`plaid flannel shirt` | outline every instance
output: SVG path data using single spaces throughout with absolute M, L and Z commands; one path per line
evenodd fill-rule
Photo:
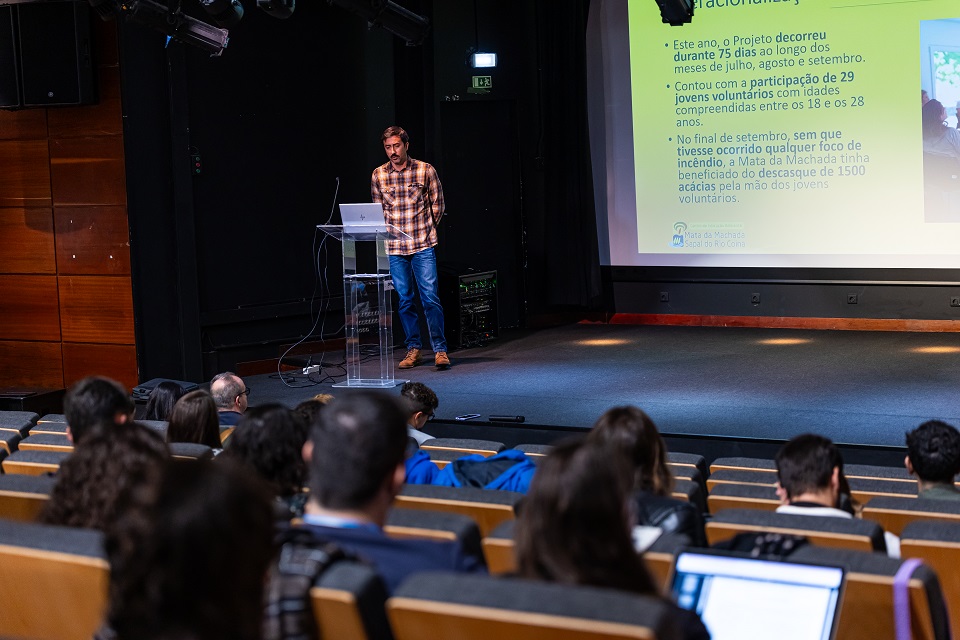
M 393 255 L 409 255 L 437 245 L 436 227 L 444 213 L 445 207 L 441 184 L 434 168 L 428 163 L 408 158 L 408 164 L 401 170 L 396 170 L 389 161 L 373 170 L 371 181 L 371 201 L 382 204 L 386 223 L 397 226 L 412 239 L 390 240 L 386 242 L 387 253 Z

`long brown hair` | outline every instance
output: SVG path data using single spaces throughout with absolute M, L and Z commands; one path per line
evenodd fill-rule
M 195 390 L 184 395 L 174 406 L 169 418 L 168 437 L 169 442 L 182 442 L 203 444 L 213 448 L 222 448 L 219 433 L 219 418 L 214 399 L 209 393 L 203 390 Z
M 524 577 L 562 583 L 607 587 L 645 594 L 655 594 L 657 590 L 645 566 L 633 547 L 627 505 L 631 473 L 622 457 L 610 454 L 607 448 L 581 441 L 563 443 L 554 448 L 540 463 L 520 513 L 515 532 L 519 574 Z
M 597 421 L 588 435 L 588 440 L 611 447 L 627 455 L 634 467 L 634 484 L 633 489 L 647 491 L 660 496 L 670 496 L 673 486 L 673 477 L 667 465 L 667 448 L 653 421 L 645 412 L 634 406 L 621 406 L 609 409 Z

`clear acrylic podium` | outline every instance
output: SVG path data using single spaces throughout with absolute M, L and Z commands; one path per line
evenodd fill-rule
M 394 378 L 392 311 L 391 292 L 393 288 L 385 242 L 389 239 L 410 238 L 393 224 L 367 230 L 336 225 L 318 225 L 318 229 L 342 243 L 345 314 L 346 361 L 346 381 L 332 385 L 339 387 L 389 388 L 405 382 Z M 371 337 L 375 331 L 379 340 L 374 342 Z M 375 256 L 370 255 L 370 248 L 375 249 Z M 367 347 L 367 352 L 363 353 L 361 347 Z

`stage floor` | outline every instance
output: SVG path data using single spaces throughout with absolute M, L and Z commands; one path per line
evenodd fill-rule
M 608 407 L 630 403 L 646 410 L 664 434 L 785 440 L 801 432 L 819 432 L 839 443 L 903 447 L 905 432 L 934 417 L 960 427 L 960 333 L 868 332 L 577 324 L 504 337 L 483 347 L 451 353 L 455 367 L 442 373 L 427 365 L 396 373 L 400 377 L 421 381 L 435 390 L 441 401 L 436 417 L 448 420 L 459 414 L 522 415 L 529 424 L 588 429 Z M 255 393 L 252 404 L 278 400 L 290 406 L 317 393 L 341 393 L 328 383 L 294 390 L 287 387 L 274 376 L 263 375 L 246 378 Z M 328 354 L 326 358 L 342 362 L 342 354 Z

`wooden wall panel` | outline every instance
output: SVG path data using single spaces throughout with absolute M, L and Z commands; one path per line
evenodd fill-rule
M 48 208 L 0 208 L 0 273 L 43 274 L 56 274 L 56 267 L 53 218 L 53 212 Z
M 126 208 L 121 206 L 102 206 L 98 207 L 57 207 L 54 213 L 56 233 L 56 263 L 60 275 L 92 274 L 97 275 L 130 275 L 129 231 Z
M 123 141 L 121 136 L 95 137 L 64 138 L 50 139 L 50 170 L 52 185 L 53 200 L 56 205 L 126 205 Z
M 48 110 L 49 135 L 51 139 L 67 137 L 100 136 L 105 135 L 118 135 L 122 133 L 122 119 L 120 95 L 120 76 L 119 67 L 99 67 L 100 104 Z
M 45 109 L 26 109 L 18 111 L 10 111 L 0 110 L 0 140 L 47 140 L 47 115 Z
M 120 382 L 128 388 L 136 386 L 139 382 L 135 347 L 126 345 L 78 344 L 65 342 L 63 346 L 63 370 L 64 384 L 68 386 L 86 376 L 95 375 L 107 376 Z
M 64 342 L 135 345 L 131 281 L 129 277 L 93 276 L 60 276 L 59 281 L 62 332 Z
M 4 168 L 0 173 L 0 207 L 50 207 L 52 203 L 48 144 L 45 140 L 22 140 L 0 141 L 0 166 Z
M 57 285 L 57 278 L 53 276 L 15 275 L 0 275 L 0 337 L 5 340 L 61 341 Z
M 57 342 L 21 342 L 0 340 L 0 386 L 25 387 L 63 388 L 61 343 Z

